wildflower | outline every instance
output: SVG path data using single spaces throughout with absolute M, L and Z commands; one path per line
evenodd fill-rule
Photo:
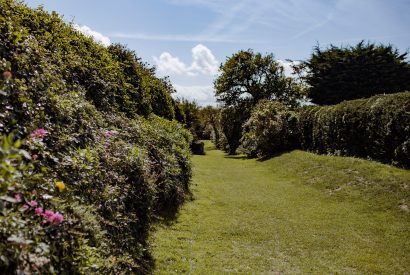
M 15 194 L 14 197 L 17 202 L 21 202 L 22 200 L 21 195 L 19 194 Z
M 51 220 L 55 213 L 54 212 L 50 210 L 46 210 L 42 215 L 46 220 L 47 218 L 47 221 Z
M 59 181 L 55 183 L 55 187 L 61 192 L 65 189 L 65 185 L 64 182 L 60 181 Z
M 37 208 L 35 208 L 35 213 L 38 215 L 42 216 L 43 212 L 43 208 L 39 207 Z
M 38 202 L 34 200 L 32 200 L 29 204 L 28 202 L 29 206 L 30 206 L 34 208 L 38 206 Z
M 63 216 L 59 213 L 58 212 L 56 213 L 52 216 L 52 223 L 56 225 L 57 225 L 61 224 L 64 220 Z
M 12 73 L 9 71 L 4 71 L 3 74 L 3 78 L 6 80 L 10 80 L 12 77 Z
M 33 154 L 32 156 L 32 160 L 37 160 L 39 156 L 37 154 Z
M 30 206 L 26 204 L 25 204 L 21 207 L 25 210 L 26 210 L 30 208 Z
M 31 137 L 34 138 L 42 138 L 48 134 L 48 131 L 44 130 L 46 129 L 40 128 L 38 129 L 37 129 L 31 133 Z
M 106 138 L 110 138 L 116 134 L 118 132 L 114 131 L 112 131 L 110 130 L 106 132 L 105 135 Z

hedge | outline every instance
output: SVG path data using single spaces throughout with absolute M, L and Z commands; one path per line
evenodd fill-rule
M 337 105 L 325 107 L 314 106 L 301 109 L 299 121 L 299 130 L 302 134 L 300 139 L 302 149 L 324 154 L 328 153 L 369 158 L 405 167 L 410 167 L 410 91 L 396 94 L 375 96 L 370 98 L 343 102 Z
M 190 151 L 191 135 L 183 126 L 172 119 L 174 102 L 168 93 L 173 89 L 166 80 L 155 77 L 155 71 L 142 63 L 132 52 L 118 45 L 106 48 L 81 34 L 55 14 L 49 14 L 41 9 L 33 10 L 17 1 L 0 1 L 0 274 L 146 274 L 151 272 L 153 267 L 148 240 L 150 226 L 154 218 L 174 213 L 189 194 L 189 183 L 191 175 Z

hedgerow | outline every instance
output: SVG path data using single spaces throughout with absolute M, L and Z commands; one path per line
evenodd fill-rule
M 410 167 L 410 92 L 394 94 L 376 96 L 366 99 L 346 101 L 334 106 L 310 106 L 291 110 L 276 102 L 262 102 L 253 109 L 250 119 L 244 125 L 244 131 L 241 143 L 247 156 L 267 157 L 285 150 L 300 148 L 322 154 L 333 154 L 368 158 L 404 167 Z
M 301 134 L 301 145 L 303 149 L 321 153 L 326 153 L 356 156 L 365 158 L 369 158 L 406 167 L 410 167 L 410 92 L 405 92 L 396 94 L 375 96 L 370 98 L 343 102 L 337 105 L 326 107 L 306 107 L 300 111 L 300 115 L 299 126 Z
M 189 147 L 193 136 L 174 120 L 174 103 L 170 95 L 172 88 L 167 80 L 155 78 L 155 71 L 144 64 L 130 51 L 119 45 L 106 48 L 79 33 L 56 14 L 49 14 L 41 9 L 32 10 L 17 1 L 0 1 L 0 8 L 0 175 L 0 274 L 56 273 L 60 274 L 149 273 L 153 267 L 147 240 L 151 222 L 154 217 L 177 209 L 189 193 L 189 183 L 191 172 Z

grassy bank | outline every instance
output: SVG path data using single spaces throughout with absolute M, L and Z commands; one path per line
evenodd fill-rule
M 351 158 L 321 156 L 299 151 L 288 153 L 263 162 L 236 157 L 228 157 L 208 144 L 207 156 L 194 156 L 193 201 L 185 205 L 176 221 L 171 224 L 158 225 L 153 238 L 153 250 L 158 274 L 186 273 L 195 274 L 240 273 L 264 274 L 287 273 L 365 273 L 404 274 L 410 270 L 410 215 L 408 208 L 410 185 L 410 172 L 373 162 Z

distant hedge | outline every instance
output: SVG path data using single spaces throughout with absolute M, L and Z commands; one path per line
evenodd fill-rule
M 354 156 L 373 159 L 406 167 L 410 167 L 410 91 L 396 94 L 375 96 L 370 98 L 343 102 L 335 106 L 323 107 L 314 106 L 301 109 L 299 119 L 299 130 L 301 134 L 300 141 L 302 149 L 322 153 L 329 153 Z
M 323 154 L 332 154 L 354 156 L 373 159 L 403 167 L 410 167 L 410 91 L 388 95 L 382 95 L 364 99 L 348 101 L 332 106 L 312 106 L 300 108 L 293 111 L 276 102 L 261 102 L 254 109 L 250 118 L 244 125 L 244 130 L 241 145 L 248 156 L 257 156 L 262 157 L 271 156 L 282 151 L 292 149 L 302 149 Z

